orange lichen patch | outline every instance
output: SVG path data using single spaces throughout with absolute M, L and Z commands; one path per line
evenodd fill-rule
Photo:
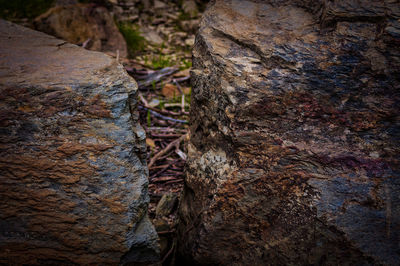
M 34 197 L 35 199 L 42 198 L 49 198 L 47 197 L 55 195 L 58 193 L 53 189 L 43 189 L 39 190 L 35 190 L 35 192 L 36 192 L 34 196 L 36 197 Z
M 78 217 L 72 214 L 64 213 L 60 212 L 48 211 L 50 212 L 39 213 L 33 217 L 34 219 L 33 223 L 44 224 L 48 224 L 47 230 L 53 229 L 56 230 L 64 229 L 64 230 L 68 229 L 69 226 L 66 224 L 73 224 L 77 222 Z
M 332 66 L 337 65 L 337 62 L 327 61 L 323 61 L 318 64 L 318 65 L 320 69 L 325 70 Z
M 57 150 L 62 152 L 66 154 L 67 155 L 72 155 L 83 152 L 87 150 L 87 147 L 88 146 L 77 143 L 67 142 L 57 148 Z
M 348 120 L 348 126 L 352 128 L 353 130 L 357 131 L 361 131 L 369 129 L 372 129 L 377 127 L 377 125 L 381 119 L 381 114 L 369 112 L 365 111 L 366 112 L 354 112 L 348 116 L 352 117 L 351 118 L 349 122 Z
M 313 43 L 317 41 L 318 39 L 318 35 L 315 33 L 311 33 L 301 36 L 301 39 L 306 43 Z
M 45 154 L 38 153 L 35 158 L 35 153 L 28 155 L 11 155 L 0 159 L 0 167 L 6 167 L 7 165 L 9 180 L 17 179 L 19 183 L 26 179 L 26 184 L 37 182 L 42 182 L 46 180 L 55 180 L 63 184 L 71 184 L 79 182 L 80 178 L 92 176 L 95 170 L 83 160 L 77 160 L 69 161 L 59 160 L 63 157 L 54 157 L 54 153 L 44 158 Z
M 61 173 L 55 173 L 52 175 L 47 176 L 52 179 L 55 179 L 61 183 L 66 184 L 72 184 L 76 183 L 80 181 L 80 176 L 74 175 L 68 175 Z
M 109 144 L 89 144 L 88 147 L 89 145 L 92 149 L 93 152 L 93 150 L 98 151 L 104 151 L 113 147 L 113 145 Z
M 65 142 L 65 143 L 58 147 L 57 150 L 69 156 L 84 152 L 101 152 L 113 147 L 113 145 L 107 144 L 82 144 L 74 142 Z
M 44 117 L 50 117 L 54 115 L 58 112 L 60 111 L 60 110 L 53 106 L 46 106 L 46 108 L 43 108 L 42 112 Z
M 217 204 L 213 207 L 221 210 L 224 214 L 224 218 L 227 219 L 232 215 L 234 215 L 236 212 L 237 205 L 240 200 L 245 194 L 245 188 L 241 185 L 232 181 L 227 181 L 220 187 L 215 197 L 215 201 Z
M 91 143 L 82 144 L 77 142 L 72 141 L 68 141 L 63 144 L 56 149 L 68 156 L 70 156 L 79 153 L 88 152 L 92 152 L 97 153 L 102 152 L 113 147 L 113 145 L 105 143 L 99 143 L 95 144 Z
M 91 244 L 90 243 L 87 237 L 82 237 L 82 235 L 76 233 L 79 233 L 79 231 L 72 232 L 68 230 L 65 230 L 60 228 L 59 230 L 52 232 L 52 236 L 58 238 L 59 242 L 66 246 L 73 248 L 77 248 L 82 249 L 89 246 Z
M 115 214 L 119 214 L 123 213 L 126 209 L 126 205 L 125 207 L 124 204 L 121 203 L 120 199 L 121 198 L 117 196 L 113 196 L 109 198 L 103 198 L 101 199 L 104 203 L 110 210 L 111 212 Z
M 0 264 L 29 265 L 55 264 L 60 265 L 117 265 L 122 255 L 131 248 L 127 238 L 128 227 L 125 222 L 130 219 L 141 220 L 147 208 L 145 198 L 137 195 L 146 193 L 141 182 L 135 187 L 121 184 L 119 179 L 125 179 L 128 184 L 134 179 L 145 179 L 141 172 L 128 170 L 143 169 L 142 161 L 127 163 L 125 154 L 133 151 L 140 157 L 144 155 L 144 151 L 136 150 L 137 145 L 144 145 L 134 138 L 137 128 L 117 126 L 129 120 L 134 126 L 138 123 L 136 117 L 132 118 L 129 109 L 124 106 L 129 97 L 127 88 L 134 93 L 136 86 L 123 69 L 111 64 L 111 59 L 98 53 L 91 53 L 62 41 L 0 20 L 0 29 L 26 36 L 36 43 L 26 49 L 27 42 L 19 38 L 11 38 L 5 43 L 0 41 L 1 54 L 7 56 L 1 62 L 3 72 L 0 78 L 0 140 L 0 217 L 1 221 L 0 240 Z M 151 231 L 143 239 L 146 244 L 156 243 L 150 235 L 156 235 Z M 99 197 L 111 193 L 108 205 L 101 201 Z M 141 210 L 137 211 L 127 207 L 137 203 Z M 114 109 L 122 116 L 111 118 Z M 111 173 L 116 182 L 111 182 L 108 177 Z M 118 95 L 119 102 L 115 104 L 114 95 Z M 121 137 L 126 137 L 126 143 L 121 144 Z M 105 134 L 116 130 L 118 134 Z M 98 159 L 95 163 L 89 158 Z M 108 87 L 101 91 L 103 85 Z M 45 59 L 41 54 L 48 55 Z M 117 144 L 119 149 L 113 149 Z
M 0 166 L 3 168 L 7 167 L 9 175 L 11 179 L 15 179 L 15 177 L 22 178 L 26 177 L 30 175 L 34 175 L 35 172 L 40 171 L 46 171 L 54 167 L 56 165 L 53 161 L 46 159 L 42 159 L 39 157 L 34 157 L 26 155 L 12 155 L 0 158 Z
M 17 110 L 19 111 L 26 112 L 32 112 L 36 110 L 33 106 L 25 105 L 21 106 L 19 106 Z
M 105 102 L 100 98 L 103 96 L 99 95 L 96 95 L 96 96 L 87 101 L 85 106 L 83 107 L 84 111 L 96 117 L 100 117 L 109 118 L 111 117 L 111 113 Z

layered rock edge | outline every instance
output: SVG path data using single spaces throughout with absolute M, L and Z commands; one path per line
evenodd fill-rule
M 0 263 L 20 265 L 25 264 L 89 265 L 111 265 L 131 263 L 149 263 L 157 261 L 159 251 L 156 233 L 147 216 L 148 196 L 148 173 L 146 161 L 145 133 L 139 123 L 136 105 L 137 84 L 114 59 L 99 52 L 91 52 L 42 33 L 0 20 L 0 140 Z
M 400 173 L 399 169 L 400 125 L 399 107 L 400 71 L 400 6 L 399 1 L 301 1 L 291 0 L 248 1 L 212 1 L 203 17 L 193 52 L 191 124 L 189 149 L 184 192 L 180 206 L 179 247 L 178 253 L 182 261 L 194 264 L 238 265 L 335 264 L 379 264 L 396 265 L 400 259 Z

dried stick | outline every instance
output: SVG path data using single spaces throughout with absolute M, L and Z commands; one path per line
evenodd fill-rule
M 148 107 L 148 103 L 144 97 L 143 96 L 141 92 L 139 92 L 138 95 L 140 100 L 141 100 L 145 107 Z
M 165 120 L 171 121 L 175 123 L 188 123 L 188 121 L 184 120 L 176 119 L 157 113 L 159 112 L 154 111 L 151 109 L 147 107 L 141 106 L 139 104 L 139 109 L 142 109 L 147 110 L 156 117 L 158 117 Z
M 182 178 L 181 179 L 171 180 L 164 183 L 165 185 L 175 183 L 180 183 L 184 181 Z
M 148 165 L 149 168 L 156 162 L 158 158 L 165 154 L 167 152 L 174 147 L 179 148 L 179 146 L 180 142 L 184 140 L 186 136 L 186 134 L 184 134 L 184 135 L 168 144 L 165 148 L 153 156 L 150 161 Z
M 165 165 L 160 165 L 154 166 L 148 169 L 150 170 L 163 168 L 169 166 L 169 164 L 163 164 Z
M 182 113 L 173 112 L 168 110 L 160 110 L 156 108 L 149 106 L 148 102 L 147 101 L 140 92 L 139 94 L 139 98 L 143 104 L 144 106 L 141 108 L 145 108 L 151 110 L 152 110 L 159 113 L 169 115 L 174 115 L 179 116 L 177 115 L 182 115 Z M 177 105 L 180 106 L 180 104 Z M 166 105 L 168 105 L 167 103 Z
M 157 232 L 158 235 L 169 234 L 174 233 L 177 231 L 175 230 L 171 230 L 167 231 L 161 231 Z
M 181 111 L 184 112 L 185 112 L 185 96 L 183 93 L 181 96 Z
M 169 169 L 171 166 L 172 165 L 179 160 L 180 159 L 176 160 L 166 165 L 165 167 L 154 174 L 151 175 L 150 180 L 155 177 L 159 175 Z
M 85 48 L 87 47 L 89 43 L 89 42 L 93 39 L 89 38 L 87 40 L 82 43 L 82 47 Z
M 178 179 L 177 177 L 171 176 L 160 176 L 162 177 L 154 178 L 153 177 L 152 183 L 161 182 L 173 181 Z
M 175 243 L 173 243 L 171 248 L 170 249 L 166 254 L 162 260 L 161 263 L 161 266 L 171 254 L 173 251 L 175 247 Z
M 139 89 L 142 88 L 149 86 L 154 82 L 158 82 L 164 78 L 164 77 L 172 74 L 177 71 L 178 71 L 178 68 L 172 67 L 167 67 L 160 70 L 154 72 L 147 76 L 148 77 L 144 80 L 138 81 L 138 85 Z
M 174 81 L 181 82 L 181 81 L 185 81 L 189 79 L 190 79 L 190 74 L 189 76 L 185 76 L 180 78 L 175 78 Z
M 155 131 L 169 132 L 173 132 L 180 131 L 184 133 L 182 134 L 186 133 L 186 129 L 175 128 L 167 127 L 148 127 L 148 130 Z
M 177 79 L 173 79 L 173 80 L 176 85 L 178 89 L 181 94 L 181 111 L 184 112 L 185 112 L 185 96 Z
M 165 138 L 174 138 L 179 137 L 183 134 L 160 134 L 152 133 L 151 131 L 151 135 L 152 137 Z

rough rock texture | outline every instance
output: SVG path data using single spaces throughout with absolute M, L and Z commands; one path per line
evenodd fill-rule
M 242 265 L 357 264 L 397 264 L 400 260 L 400 174 L 399 170 L 400 128 L 400 49 L 400 1 L 338 0 L 323 1 L 283 0 L 255 1 L 227 0 L 211 2 L 203 18 L 193 52 L 191 136 L 186 174 L 186 186 L 180 208 L 181 224 L 179 230 L 181 258 L 203 264 Z
M 100 6 L 93 4 L 76 4 L 72 5 L 63 5 L 52 8 L 34 20 L 35 29 L 60 38 L 66 41 L 76 44 L 84 44 L 87 49 L 96 51 L 111 52 L 115 54 L 119 51 L 120 57 L 127 57 L 127 48 L 125 40 L 115 24 L 113 18 L 105 7 Z
M 0 20 L 0 216 L 0 264 L 15 265 L 32 264 L 73 265 L 114 265 L 120 262 L 147 262 L 157 260 L 157 235 L 146 214 L 148 205 L 145 133 L 138 123 L 136 111 L 136 99 L 137 85 L 113 59 L 101 53 L 88 51 L 50 36 Z

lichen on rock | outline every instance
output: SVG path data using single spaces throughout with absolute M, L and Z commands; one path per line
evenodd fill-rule
M 115 265 L 121 262 L 148 263 L 158 260 L 157 234 L 146 216 L 148 203 L 145 134 L 138 121 L 136 102 L 137 84 L 114 59 L 101 53 L 89 51 L 50 36 L 4 21 L 0 20 L 0 89 L 1 93 L 0 124 L 0 263 L 18 265 L 26 264 L 89 265 Z
M 217 1 L 212 2 L 203 16 L 193 52 L 191 124 L 189 151 L 184 194 L 180 206 L 179 251 L 182 261 L 200 264 L 233 265 L 297 264 L 396 264 L 399 260 L 400 193 L 399 156 L 400 138 L 399 93 L 400 55 L 398 51 L 400 6 L 398 1 L 272 1 Z

